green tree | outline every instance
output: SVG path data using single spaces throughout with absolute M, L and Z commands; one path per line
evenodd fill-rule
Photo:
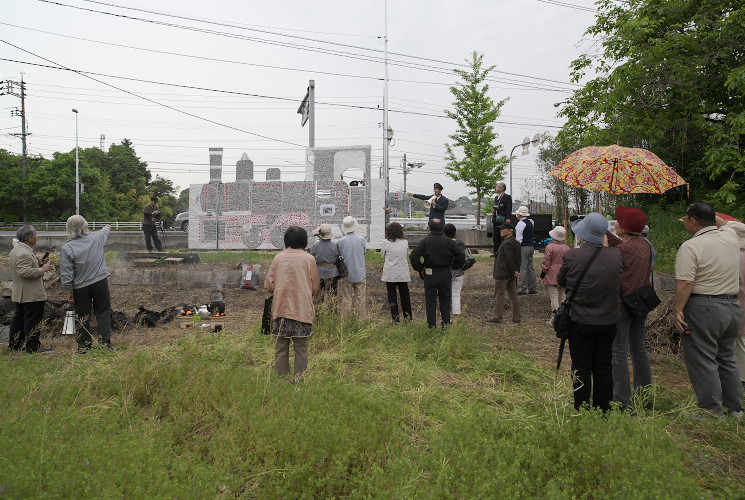
M 183 212 L 189 211 L 189 188 L 186 188 L 182 190 L 181 189 L 178 199 L 176 210 L 176 214 Z
M 595 54 L 583 55 L 572 63 L 572 80 L 579 82 L 588 75 L 596 75 L 571 97 L 561 113 L 569 119 L 559 136 L 560 143 L 607 144 L 620 141 L 622 145 L 648 148 L 672 166 L 705 198 L 707 192 L 720 203 L 745 210 L 745 68 L 745 11 L 741 0 L 599 0 L 596 23 L 588 29 L 586 34 L 600 40 L 602 49 Z
M 503 177 L 505 167 L 510 161 L 505 155 L 499 156 L 502 151 L 501 145 L 493 144 L 497 137 L 492 124 L 499 116 L 506 99 L 496 102 L 488 95 L 489 85 L 484 82 L 494 66 L 483 68 L 483 56 L 474 51 L 471 60 L 465 60 L 471 66 L 469 70 L 454 69 L 453 71 L 463 80 L 450 88 L 455 100 L 453 104 L 454 110 L 445 110 L 446 115 L 457 122 L 457 131 L 449 137 L 453 143 L 446 143 L 446 174 L 454 180 L 465 182 L 476 197 L 477 221 L 480 221 L 482 199 L 494 191 L 496 182 Z

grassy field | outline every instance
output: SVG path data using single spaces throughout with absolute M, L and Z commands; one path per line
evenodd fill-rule
M 341 322 L 334 315 L 319 319 L 311 345 L 310 368 L 304 381 L 294 385 L 272 374 L 273 339 L 258 334 L 258 325 L 212 335 L 191 334 L 174 343 L 77 356 L 1 356 L 0 361 L 0 402 L 0 498 L 83 498 L 528 498 L 743 498 L 745 440 L 736 420 L 688 417 L 690 403 L 670 389 L 657 395 L 656 411 L 645 414 L 573 412 L 569 377 L 556 375 L 509 341 L 517 331 L 508 326 L 491 335 L 476 332 L 464 322 L 444 334 L 430 332 L 422 324 L 394 325 L 377 322 Z

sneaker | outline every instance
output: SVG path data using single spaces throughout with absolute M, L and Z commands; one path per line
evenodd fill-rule
M 78 346 L 76 352 L 78 354 L 86 354 L 89 350 L 89 348 L 84 346 Z
M 744 415 L 744 414 L 743 410 L 732 410 L 734 411 L 729 411 L 728 415 L 738 420 L 742 420 Z
M 114 351 L 115 351 L 119 350 L 109 342 L 103 342 L 101 346 L 102 349 L 106 349 Z

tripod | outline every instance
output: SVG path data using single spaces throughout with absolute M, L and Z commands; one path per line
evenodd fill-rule
M 164 224 L 162 220 L 158 219 L 156 222 L 156 231 L 160 230 L 161 240 L 162 246 L 164 251 L 168 251 L 168 245 L 167 236 L 166 236 Z

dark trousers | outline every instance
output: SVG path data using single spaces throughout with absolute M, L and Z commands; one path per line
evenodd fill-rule
M 403 312 L 404 320 L 409 321 L 412 319 L 412 314 L 408 283 L 406 282 L 386 282 L 387 290 L 387 297 L 390 308 L 393 321 L 399 322 L 400 320 L 399 310 L 397 296 L 397 290 L 400 297 L 401 304 L 401 308 Z
M 163 248 L 158 236 L 158 226 L 154 224 L 152 225 L 143 225 L 143 231 L 145 238 L 146 247 L 149 253 L 151 252 L 154 244 L 158 251 L 162 253 Z
M 111 339 L 111 329 L 112 313 L 110 296 L 107 278 L 82 288 L 73 290 L 73 294 L 75 311 L 79 325 L 77 333 L 77 341 L 79 346 L 88 347 L 92 346 L 92 336 L 90 332 L 90 321 L 91 311 L 95 314 L 97 322 L 97 330 L 101 341 L 105 343 L 110 343 Z
M 436 310 L 438 299 L 440 308 L 441 318 L 443 325 L 450 324 L 451 304 L 452 291 L 451 286 L 451 272 L 448 267 L 433 269 L 431 275 L 425 275 L 424 279 L 426 310 L 427 321 L 430 328 L 434 328 L 437 326 L 436 317 Z
M 500 231 L 498 227 L 494 227 L 493 230 L 493 251 L 495 257 L 496 255 L 498 250 L 503 240 Z
M 610 407 L 613 394 L 612 353 L 613 342 L 616 332 L 616 324 L 604 325 L 589 325 L 576 322 L 572 320 L 569 338 L 569 345 L 571 357 L 571 364 L 574 380 L 574 409 L 579 409 L 585 404 L 589 404 L 592 398 L 592 406 L 607 411 Z
M 13 350 L 19 350 L 24 347 L 24 342 L 26 352 L 34 352 L 39 350 L 40 344 L 39 330 L 38 325 L 42 321 L 44 312 L 45 301 L 37 301 L 39 302 L 16 303 L 15 314 L 10 326 L 9 339 L 9 347 Z

